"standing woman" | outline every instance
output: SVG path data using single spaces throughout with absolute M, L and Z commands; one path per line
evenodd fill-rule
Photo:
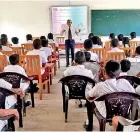
M 80 28 L 78 31 L 75 27 L 72 26 L 72 22 L 69 18 L 67 21 L 67 25 L 63 28 L 62 29 L 60 34 L 62 35 L 65 34 L 65 43 L 66 57 L 66 67 L 68 67 L 70 65 L 69 60 L 69 51 L 71 48 L 71 54 L 72 58 L 71 62 L 75 61 L 74 60 L 74 57 L 75 43 L 74 37 L 80 32 Z

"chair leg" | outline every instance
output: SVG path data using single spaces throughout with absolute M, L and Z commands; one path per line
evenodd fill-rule
M 30 84 L 31 92 L 30 93 L 31 97 L 32 107 L 35 107 L 34 98 L 34 94 L 33 85 L 33 81 L 31 79 Z
M 52 85 L 52 73 L 50 73 L 50 85 Z
M 48 92 L 50 95 L 50 85 L 49 81 L 47 82 L 48 88 Z
M 62 86 L 62 92 L 63 104 L 63 112 L 65 112 L 65 87 L 63 83 Z
M 68 106 L 69 98 L 67 97 L 65 97 L 65 124 L 67 122 L 68 112 Z
M 100 120 L 99 123 L 100 127 L 100 131 L 105 131 L 106 123 L 106 121 L 104 120 Z
M 15 131 L 14 118 L 13 117 L 9 119 L 8 120 L 8 131 Z
M 23 117 L 27 116 L 26 115 L 26 100 L 24 96 L 23 101 Z M 25 96 L 26 96 L 26 95 L 25 94 Z
M 21 101 L 19 94 L 17 97 L 17 108 L 19 115 L 19 127 L 23 127 L 22 113 L 22 99 Z
M 39 82 L 40 95 L 40 100 L 42 100 L 42 93 L 43 95 L 42 85 L 40 81 Z
M 60 70 L 60 60 L 58 60 L 58 67 Z

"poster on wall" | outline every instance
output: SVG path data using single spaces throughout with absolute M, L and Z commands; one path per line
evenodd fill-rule
M 75 28 L 80 29 L 81 29 L 81 33 L 83 34 L 87 34 L 88 32 L 88 6 L 69 6 L 67 7 L 51 7 L 52 24 L 52 30 L 53 34 L 60 34 L 61 29 L 65 26 L 66 26 L 66 23 L 68 19 L 72 20 L 72 24 Z

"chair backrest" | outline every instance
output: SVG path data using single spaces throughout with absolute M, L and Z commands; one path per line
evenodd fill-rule
M 15 53 L 19 55 L 23 55 L 23 47 L 11 47 L 11 48 Z
M 59 43 L 64 43 L 65 37 L 63 36 L 59 37 L 56 37 L 56 42 Z
M 77 75 L 70 75 L 72 76 L 67 76 L 61 79 L 60 80 L 59 82 L 63 83 L 61 84 L 67 86 L 69 90 L 69 99 L 85 99 L 85 91 L 87 83 L 91 83 L 92 85 L 93 86 L 94 86 L 96 82 L 90 78 L 85 76 Z
M 104 55 L 105 49 L 103 48 L 92 48 L 92 50 L 91 51 L 97 54 L 99 58 L 100 61 L 102 61 Z
M 0 87 L 0 109 L 5 109 L 5 103 L 6 97 L 14 94 L 15 93 L 5 88 Z
M 131 41 L 129 42 L 130 46 L 130 47 L 134 47 L 137 48 L 135 47 L 140 46 L 140 41 Z
M 119 62 L 123 59 L 125 59 L 125 53 L 123 52 L 107 52 L 104 56 L 104 63 L 105 65 L 107 61 L 108 62 L 110 60 L 114 60 L 118 62 Z
M 11 48 L 12 44 L 7 44 L 7 46 Z
M 133 76 L 121 76 L 116 79 L 127 79 L 125 80 L 129 81 L 129 82 L 135 89 L 139 84 L 140 86 L 140 78 Z
M 0 70 L 3 70 L 5 66 L 6 67 L 8 64 L 8 63 L 6 55 L 0 55 Z
M 134 93 L 124 92 L 115 92 L 113 93 L 108 94 L 98 97 L 100 98 L 95 99 L 95 101 L 105 101 L 106 111 L 107 114 L 106 119 L 112 119 L 114 115 L 115 116 L 122 116 L 126 118 L 128 118 L 130 113 L 130 110 L 132 106 L 134 100 L 136 99 L 140 99 L 140 95 Z
M 136 48 L 134 47 L 126 47 L 124 48 L 119 48 L 122 49 L 125 53 L 129 53 L 129 56 L 125 56 L 128 57 L 135 55 L 135 52 Z
M 3 72 L 1 73 L 0 74 L 0 78 L 2 78 L 6 81 L 10 83 L 11 83 L 13 88 L 20 88 L 20 83 L 22 78 L 22 81 L 26 80 L 30 80 L 28 78 L 18 73 L 12 72 Z
M 21 45 L 24 49 L 25 50 L 29 51 L 32 50 L 33 50 L 33 43 L 23 43 L 25 44 L 21 44 Z
M 105 46 L 104 46 L 106 50 L 106 51 L 111 50 L 111 42 L 110 41 L 106 41 L 105 44 Z
M 25 69 L 26 73 L 28 76 L 37 75 L 41 75 L 40 59 L 41 58 L 37 55 L 21 55 L 19 61 L 19 65 L 23 67 Z
M 52 48 L 55 52 L 56 51 L 56 47 L 55 43 L 49 43 L 49 46 L 50 44 Z
M 4 55 L 11 56 L 13 54 L 15 54 L 15 51 L 1 51 Z

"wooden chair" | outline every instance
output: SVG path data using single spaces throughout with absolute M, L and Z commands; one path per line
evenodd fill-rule
M 101 62 L 103 58 L 105 50 L 104 48 L 92 48 L 92 52 L 94 52 L 98 55 L 99 59 L 99 62 Z
M 11 56 L 13 54 L 15 54 L 15 51 L 1 51 L 4 55 Z
M 33 44 L 31 43 L 25 43 L 20 45 L 24 48 L 25 51 L 27 51 L 33 50 Z
M 140 46 L 140 41 L 131 41 L 129 42 L 130 46 L 130 47 L 134 47 L 137 48 L 135 47 Z
M 8 43 L 10 44 L 7 44 L 8 47 L 12 47 L 12 44 Z
M 8 63 L 6 55 L 0 55 L 0 70 L 5 70 L 4 69 L 4 66 L 5 68 L 8 64 Z M 0 71 L 0 72 L 1 72 L 2 71 Z
M 49 76 L 47 77 L 49 78 L 44 78 L 43 78 L 41 74 L 40 59 L 38 55 L 23 55 L 21 56 L 20 57 L 20 66 L 22 66 L 25 70 L 27 75 L 33 77 L 33 80 L 38 80 L 40 92 L 40 100 L 42 100 L 43 89 L 43 85 L 47 84 L 48 86 L 48 93 L 50 93 L 50 87 Z
M 105 47 L 106 51 L 111 50 L 111 42 L 110 41 L 106 41 L 105 44 L 104 49 Z
M 61 37 L 56 37 L 56 42 L 59 43 L 64 43 L 65 37 L 63 36 L 59 36 Z
M 23 47 L 11 47 L 11 48 L 15 53 L 19 55 L 23 55 L 23 50 L 24 52 Z
M 104 61 L 104 66 L 106 63 L 107 62 L 110 60 L 113 60 L 119 62 L 123 59 L 125 59 L 125 53 L 123 52 L 106 52 L 106 54 L 104 54 L 104 60 L 103 58 Z
M 135 52 L 136 48 L 134 47 L 125 47 L 123 48 L 119 48 L 121 49 L 125 52 L 126 56 L 126 57 L 130 57 L 135 55 Z

